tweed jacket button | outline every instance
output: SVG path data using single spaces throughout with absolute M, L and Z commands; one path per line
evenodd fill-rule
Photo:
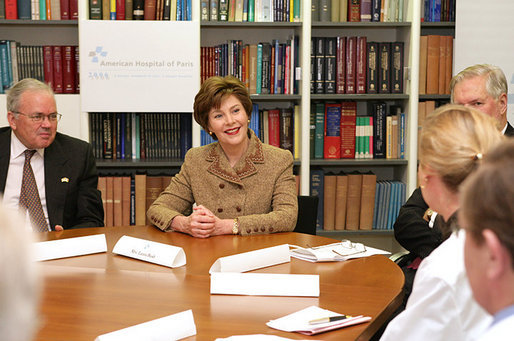
M 258 227 L 255 227 L 254 230 L 254 232 L 258 232 L 259 228 L 258 230 Z
M 238 186 L 238 189 L 242 189 L 243 187 L 240 183 Z
M 216 210 L 220 213 L 223 212 L 223 208 L 219 208 Z
M 261 227 L 261 232 L 265 232 L 265 227 Z
M 241 207 L 239 206 L 236 207 L 237 212 L 241 212 Z
M 249 229 L 246 229 L 246 231 L 248 234 L 251 233 L 251 229 L 247 228 Z
M 273 227 L 270 227 L 269 230 L 269 232 L 273 232 L 274 228 L 273 230 Z
M 220 190 L 221 188 L 222 190 L 225 186 L 225 184 L 221 183 L 219 185 Z

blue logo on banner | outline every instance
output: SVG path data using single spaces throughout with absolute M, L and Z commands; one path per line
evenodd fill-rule
M 103 51 L 103 47 L 101 46 L 97 46 L 95 50 L 89 52 L 89 57 L 90 57 L 92 62 L 94 63 L 98 63 L 99 59 L 99 57 L 106 57 L 107 55 L 107 51 Z

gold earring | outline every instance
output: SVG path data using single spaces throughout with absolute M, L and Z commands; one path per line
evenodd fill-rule
M 210 131 L 208 132 L 211 137 L 212 135 L 214 134 Z
M 250 123 L 250 119 L 248 119 L 247 122 Z

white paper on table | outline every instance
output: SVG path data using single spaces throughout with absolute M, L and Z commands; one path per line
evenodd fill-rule
M 244 272 L 283 263 L 290 262 L 289 247 L 288 243 L 276 246 L 233 255 L 219 258 L 214 262 L 209 271 L 209 273 L 218 272 Z
M 211 274 L 211 294 L 253 295 L 262 296 L 295 296 L 318 297 L 320 292 L 319 281 L 319 275 L 287 274 L 255 273 L 245 273 L 215 272 Z
M 126 235 L 121 237 L 114 247 L 113 252 L 114 253 L 133 258 L 173 268 L 182 266 L 186 264 L 186 255 L 182 248 L 170 245 L 132 237 Z
M 106 252 L 107 248 L 105 234 L 98 234 L 96 235 L 70 238 L 57 240 L 40 242 L 34 243 L 35 251 L 36 261 L 42 261 L 63 258 L 83 255 Z
M 290 255 L 295 258 L 312 262 L 344 261 L 350 259 L 361 258 L 379 254 L 390 255 L 391 253 L 387 251 L 367 246 L 360 243 L 353 243 L 349 241 L 343 241 L 341 242 L 309 248 L 305 248 L 294 245 L 290 245 L 293 249 L 290 251 Z
M 260 334 L 252 334 L 250 335 L 236 335 L 225 338 L 218 338 L 214 340 L 217 341 L 262 341 L 260 340 L 267 341 L 265 340 L 272 341 L 281 341 L 294 340 L 292 339 L 286 338 L 274 335 Z M 313 340 L 309 339 L 308 341 L 315 341 L 317 340 Z M 306 339 L 302 341 L 307 341 Z
M 98 336 L 94 341 L 138 341 L 142 340 L 161 341 L 179 340 L 191 336 L 196 335 L 196 327 L 193 316 L 192 310 L 188 310 L 182 312 L 129 327 L 123 329 Z
M 308 322 L 317 319 L 336 316 L 340 316 L 340 314 L 314 306 L 309 307 L 301 310 L 278 319 L 272 320 L 265 324 L 269 327 L 283 331 L 290 332 L 296 332 L 308 335 L 312 335 L 331 330 L 371 321 L 371 317 L 363 316 L 364 315 L 355 316 L 342 320 L 313 325 Z

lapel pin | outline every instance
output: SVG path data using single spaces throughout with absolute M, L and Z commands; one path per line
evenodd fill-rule
M 64 178 L 61 178 L 61 182 L 64 183 L 64 182 L 68 183 L 69 181 L 70 180 L 66 177 L 62 177 Z

